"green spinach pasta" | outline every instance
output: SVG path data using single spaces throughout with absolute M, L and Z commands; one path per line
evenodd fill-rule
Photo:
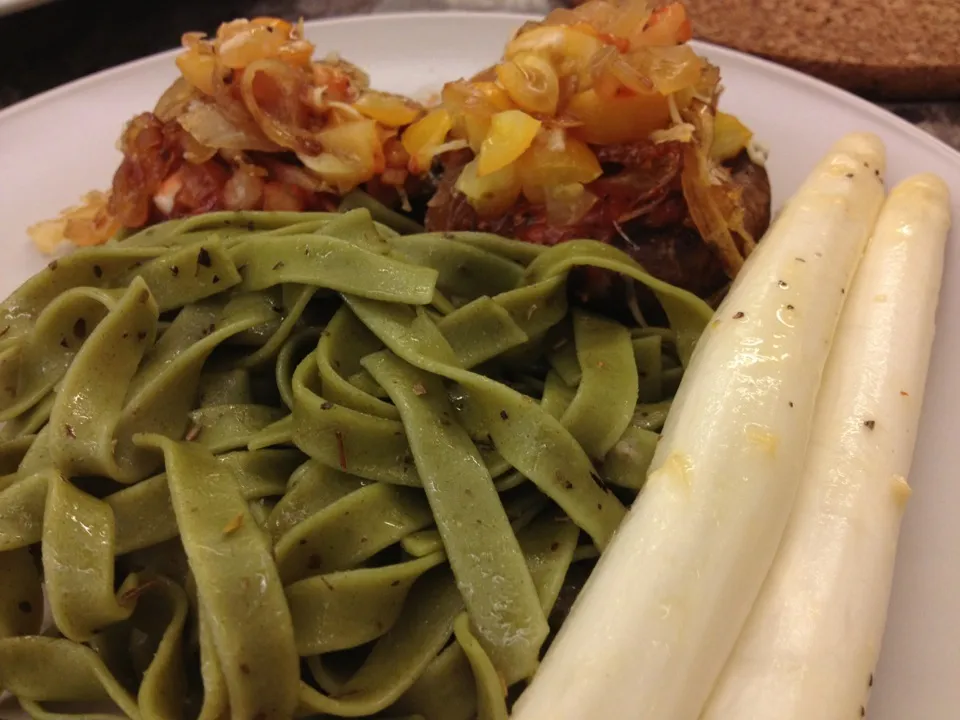
M 545 248 L 478 233 L 399 235 L 358 203 L 343 213 L 216 213 L 169 222 L 54 261 L 0 305 L 0 585 L 0 685 L 34 718 L 278 719 L 304 716 L 440 720 L 505 719 L 512 690 L 531 677 L 580 577 L 605 548 L 642 482 L 675 388 L 711 310 L 700 299 L 653 279 L 623 253 L 601 243 L 578 241 Z M 584 267 L 617 273 L 644 286 L 665 320 L 662 327 L 628 326 L 570 304 L 569 279 Z

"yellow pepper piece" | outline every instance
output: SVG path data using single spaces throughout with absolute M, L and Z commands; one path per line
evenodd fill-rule
M 466 139 L 474 153 L 478 153 L 483 141 L 488 133 L 492 116 L 498 112 L 515 108 L 506 91 L 494 82 L 488 81 L 480 81 L 472 82 L 459 81 L 445 84 L 442 93 L 443 106 L 450 111 L 454 121 L 453 133 L 455 137 Z
M 571 136 L 566 136 L 562 130 L 552 130 L 540 134 L 530 148 L 517 162 L 518 171 L 522 182 L 524 195 L 532 202 L 541 203 L 545 202 L 546 188 L 569 184 L 584 184 L 592 182 L 602 175 L 602 168 L 593 151 L 583 142 Z
M 718 162 L 729 160 L 737 156 L 748 144 L 754 135 L 736 116 L 723 112 L 717 112 L 714 123 L 714 135 L 710 153 L 712 159 Z
M 521 181 L 514 165 L 509 164 L 485 176 L 481 176 L 478 171 L 479 159 L 474 159 L 463 168 L 455 187 L 466 196 L 471 206 L 482 216 L 489 217 L 504 213 L 515 203 L 521 192 Z
M 420 108 L 404 97 L 387 93 L 372 91 L 368 91 L 359 97 L 353 105 L 363 115 L 378 122 L 387 127 L 399 127 L 408 125 L 416 120 L 421 113 Z
M 499 81 L 513 102 L 523 110 L 552 116 L 556 111 L 559 99 L 559 79 L 556 72 L 548 60 L 533 53 L 520 53 L 513 58 L 496 66 L 496 74 Z
M 498 171 L 516 161 L 532 144 L 542 123 L 521 110 L 508 110 L 495 114 L 491 120 L 490 128 L 482 144 L 478 159 L 477 173 L 480 178 Z
M 658 93 L 617 96 L 610 98 L 601 98 L 593 89 L 574 95 L 567 107 L 566 114 L 581 124 L 572 129 L 572 133 L 587 143 L 604 145 L 635 141 L 645 139 L 656 130 L 669 127 L 670 115 L 667 98 Z
M 430 112 L 422 118 L 411 125 L 404 131 L 401 142 L 410 157 L 410 172 L 418 173 L 428 169 L 436 149 L 443 143 L 452 126 L 452 117 L 447 109 L 439 108 Z
M 175 61 L 178 68 L 185 79 L 194 87 L 207 95 L 214 95 L 213 77 L 217 64 L 216 57 L 212 54 L 203 53 L 198 50 L 189 50 L 177 56 Z
M 491 81 L 478 81 L 471 84 L 475 91 L 492 106 L 501 111 L 513 109 L 514 105 L 506 91 L 496 83 Z

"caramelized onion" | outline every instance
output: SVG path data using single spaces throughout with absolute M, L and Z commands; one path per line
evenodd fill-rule
M 189 104 L 200 96 L 196 89 L 184 77 L 180 77 L 162 94 L 154 109 L 154 114 L 163 122 L 167 122 L 176 118 L 187 110 Z
M 212 99 L 220 113 L 233 125 L 250 135 L 258 135 L 267 138 L 247 109 L 242 98 L 238 80 L 239 75 L 233 71 L 218 71 L 213 78 L 214 93 Z
M 612 72 L 612 65 L 619 57 L 619 51 L 614 46 L 607 46 L 602 48 L 592 56 L 586 67 L 589 83 L 582 87 L 583 92 L 592 88 L 598 96 L 605 99 L 615 97 L 621 86 L 620 82 Z
M 385 169 L 385 159 L 374 121 L 365 119 L 346 123 L 317 133 L 317 138 L 324 151 L 316 155 L 298 154 L 298 158 L 324 181 L 344 194 Z
M 221 40 L 218 50 L 219 61 L 226 67 L 235 69 L 244 68 L 257 61 L 276 57 L 288 39 L 288 33 L 276 32 L 274 28 L 266 25 L 250 23 Z
M 595 29 L 599 33 L 610 33 L 615 25 L 620 14 L 620 8 L 613 4 L 602 0 L 589 0 L 574 10 L 575 20 L 569 24 L 584 23 Z M 642 2 L 641 5 L 645 6 L 647 2 Z M 632 5 L 638 5 L 635 1 Z
M 728 172 L 716 164 L 709 155 L 714 139 L 714 116 L 711 107 L 699 101 L 695 101 L 684 115 L 697 128 L 698 142 L 686 146 L 684 153 L 684 166 L 681 178 L 684 197 L 687 203 L 690 216 L 704 241 L 713 248 L 729 278 L 735 277 L 745 259 L 755 247 L 755 241 L 743 225 L 745 215 L 741 197 L 742 191 L 731 179 Z
M 210 148 L 219 149 L 275 152 L 279 150 L 279 146 L 251 127 L 238 127 L 225 115 L 220 106 L 214 103 L 195 100 L 184 113 L 179 115 L 178 122 L 200 145 Z
M 633 1 L 623 7 L 621 12 L 609 25 L 608 32 L 615 36 L 623 37 L 629 41 L 631 46 L 642 43 L 643 32 L 647 28 L 652 15 L 649 5 L 646 1 Z
M 220 151 L 216 148 L 207 146 L 202 144 L 198 141 L 188 132 L 184 132 L 181 136 L 180 140 L 182 149 L 183 158 L 188 162 L 196 164 L 205 162 L 216 156 Z
M 309 82 L 303 71 L 278 60 L 267 59 L 254 61 L 245 70 L 240 82 L 241 95 L 245 106 L 259 127 L 268 138 L 281 147 L 297 151 L 308 152 L 313 149 L 306 141 L 313 139 L 313 134 L 303 129 L 304 110 L 299 100 L 303 86 Z
M 662 88 L 657 88 L 654 80 L 648 77 L 628 62 L 622 57 L 618 57 L 611 63 L 610 70 L 610 74 L 617 80 L 621 87 L 635 94 L 648 94 L 656 90 L 663 92 Z
M 672 46 L 689 41 L 692 36 L 691 24 L 685 8 L 682 3 L 674 2 L 658 9 L 653 13 L 647 26 L 638 38 L 640 43 L 649 46 Z
M 717 190 L 722 192 L 722 188 L 714 188 L 709 184 L 708 173 L 702 154 L 692 145 L 687 147 L 684 157 L 684 169 L 681 176 L 684 197 L 687 203 L 690 216 L 704 242 L 712 248 L 719 259 L 728 277 L 734 278 L 743 264 L 744 258 L 732 235 L 721 210 L 714 196 Z
M 49 254 L 54 253 L 65 238 L 79 246 L 91 246 L 104 243 L 120 229 L 120 223 L 108 210 L 109 197 L 105 192 L 93 191 L 84 196 L 80 205 L 63 210 L 59 218 L 38 223 L 29 228 L 28 233 L 33 241 L 42 252 Z
M 632 65 L 649 78 L 658 92 L 667 95 L 694 86 L 699 82 L 704 64 L 702 60 L 688 44 L 668 47 L 643 47 L 631 52 L 629 58 Z
M 323 62 L 315 65 L 313 70 L 317 73 L 323 73 L 325 77 L 329 77 L 326 73 L 333 72 L 340 77 L 346 80 L 347 84 L 357 92 L 367 90 L 370 86 L 369 76 L 364 70 L 336 54 L 329 54 Z

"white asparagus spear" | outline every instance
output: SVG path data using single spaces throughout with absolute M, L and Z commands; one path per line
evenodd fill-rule
M 934 320 L 943 266 L 944 246 L 950 222 L 949 197 L 945 184 L 933 175 L 921 175 L 897 185 L 884 206 L 842 314 L 820 392 L 804 473 L 792 515 L 768 578 L 702 717 L 706 720 L 841 720 L 863 716 L 883 635 L 901 517 L 910 490 L 907 484 L 934 332 Z
M 884 149 L 877 137 L 858 133 L 839 140 L 794 196 L 745 266 L 700 341 L 669 416 L 644 489 L 594 571 L 531 684 L 515 705 L 514 720 L 697 720 L 767 574 L 792 506 L 811 424 L 815 396 L 847 287 L 883 200 Z

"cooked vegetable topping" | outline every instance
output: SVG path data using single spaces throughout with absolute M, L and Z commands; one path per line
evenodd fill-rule
M 765 172 L 757 163 L 752 133 L 734 116 L 718 112 L 719 72 L 690 47 L 690 23 L 683 5 L 675 2 L 655 10 L 644 0 L 593 0 L 575 9 L 556 9 L 539 23 L 527 23 L 506 46 L 500 62 L 475 77 L 446 83 L 433 107 L 371 88 L 364 72 L 334 54 L 317 61 L 301 25 L 267 17 L 223 23 L 213 37 L 187 32 L 176 64 L 181 74 L 152 110 L 131 120 L 119 141 L 124 157 L 108 193 L 90 193 L 83 205 L 31 230 L 37 245 L 50 252 L 65 238 L 79 245 L 98 245 L 123 229 L 138 229 L 163 220 L 221 210 L 329 210 L 366 204 L 364 193 L 433 230 L 486 230 L 544 245 L 587 237 L 620 246 L 658 277 L 712 300 L 720 297 L 769 223 L 770 192 Z M 629 304 L 637 317 L 634 290 L 601 270 L 582 274 L 580 294 L 600 306 Z

